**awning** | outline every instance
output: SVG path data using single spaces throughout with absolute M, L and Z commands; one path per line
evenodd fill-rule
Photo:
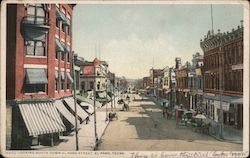
M 221 98 L 222 101 L 225 102 L 235 104 L 243 104 L 243 98 L 241 97 L 234 97 L 222 95 Z M 220 96 L 219 95 L 215 96 L 212 96 L 204 95 L 204 98 L 207 99 L 215 100 L 220 101 Z
M 71 113 L 70 112 L 65 106 L 62 102 L 61 100 L 56 100 L 54 103 L 54 104 L 60 113 L 74 126 L 75 126 L 75 118 L 73 114 Z M 81 121 L 77 120 L 77 123 L 80 124 L 80 122 Z
M 67 46 L 67 52 L 70 53 L 70 46 Z
M 71 76 L 69 72 L 67 72 L 67 82 L 72 84 L 74 82 L 72 77 Z
M 94 101 L 93 100 L 86 97 L 80 95 L 76 95 L 76 99 L 81 102 L 85 102 L 90 104 L 94 106 Z M 96 101 L 96 107 L 100 107 L 103 106 L 99 103 L 101 102 Z
M 62 132 L 66 130 L 66 128 L 61 119 L 54 105 L 50 102 L 45 102 L 41 103 L 37 103 L 21 104 L 18 105 L 19 108 L 29 134 L 29 136 L 35 136 L 45 134 L 53 133 Z
M 29 68 L 27 68 L 26 71 L 26 84 L 47 84 L 48 82 L 47 77 L 45 73 L 45 69 Z
M 80 105 L 81 106 L 85 107 L 86 105 L 88 108 L 89 109 L 85 110 L 86 111 L 90 114 L 93 114 L 94 113 L 94 109 L 93 105 L 90 104 L 85 102 L 81 102 Z
M 23 26 L 23 33 L 25 41 L 40 41 L 45 42 L 46 36 L 46 32 L 48 32 L 41 29 L 38 28 L 40 27 L 28 27 L 27 24 L 24 28 Z
M 61 79 L 64 80 L 65 80 L 65 78 L 64 71 L 61 71 Z
M 167 94 L 171 92 L 171 89 L 169 89 L 165 91 L 165 94 Z
M 56 18 L 60 20 L 65 21 L 66 20 L 65 15 L 61 12 L 60 11 L 56 6 Z
M 64 18 L 67 19 L 63 21 L 63 25 L 70 26 L 70 20 L 68 18 Z
M 104 102 L 111 101 L 111 97 L 106 93 L 108 92 L 102 91 L 100 92 L 96 92 L 97 96 L 96 94 L 96 100 L 102 102 Z
M 57 80 L 59 75 L 58 72 L 59 71 L 55 71 L 55 77 Z
M 65 43 L 61 42 L 62 48 L 63 46 L 63 51 L 62 52 L 66 53 L 67 51 L 67 49 Z
M 83 122 L 88 116 L 88 114 L 82 109 L 78 103 L 76 103 L 77 110 L 77 114 L 81 119 Z M 65 98 L 64 100 L 71 109 L 74 113 L 75 112 L 75 108 L 74 101 L 73 97 L 68 97 L 70 98 Z
M 64 49 L 62 45 L 58 39 L 54 40 L 56 41 L 56 52 L 63 52 L 64 50 Z

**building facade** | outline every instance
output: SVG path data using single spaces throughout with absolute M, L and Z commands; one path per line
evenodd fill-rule
M 204 53 L 204 78 L 205 106 L 207 116 L 217 122 L 220 122 L 221 119 L 225 125 L 233 126 L 233 127 L 241 129 L 243 126 L 243 53 L 243 26 L 242 24 L 235 29 L 233 28 L 231 32 L 221 33 L 219 29 L 217 34 L 214 34 L 213 31 L 209 31 L 206 37 L 200 43 Z M 221 115 L 221 110 L 223 111 L 223 115 Z M 223 109 L 221 109 L 221 103 Z
M 7 140 L 7 149 L 30 149 L 33 144 L 52 144 L 59 139 L 59 133 L 66 132 L 72 129 L 74 125 L 73 119 L 75 114 L 68 111 L 69 116 L 61 112 L 65 105 L 71 107 L 72 104 L 68 101 L 72 100 L 72 85 L 73 81 L 72 76 L 72 17 L 74 5 L 62 4 L 7 4 L 7 37 L 6 64 L 8 65 L 6 73 L 6 94 L 8 117 L 12 118 L 7 120 L 8 124 L 6 140 Z

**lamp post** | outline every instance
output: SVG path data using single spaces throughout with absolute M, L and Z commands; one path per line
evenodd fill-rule
M 75 125 L 76 141 L 76 148 L 77 152 L 79 150 L 78 139 L 78 130 L 77 117 L 77 113 L 76 98 L 76 77 L 74 67 L 74 61 L 76 60 L 77 54 L 74 54 L 74 50 L 72 53 L 73 54 L 72 61 L 72 68 L 74 81 L 73 82 L 73 87 L 74 95 L 73 93 L 74 100 L 75 116 Z

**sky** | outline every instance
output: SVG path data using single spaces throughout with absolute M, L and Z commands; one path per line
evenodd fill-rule
M 192 54 L 198 52 L 203 53 L 200 47 L 200 39 L 204 39 L 204 35 L 212 28 L 211 15 L 211 4 L 77 4 L 74 9 L 73 14 L 73 50 L 80 56 L 89 61 L 93 61 L 94 58 L 97 57 L 108 62 L 110 71 L 116 74 L 116 76 L 124 76 L 131 79 L 138 79 L 149 75 L 149 68 L 161 69 L 167 66 L 174 66 L 175 57 L 181 57 L 183 63 L 192 59 Z M 213 4 L 213 25 L 215 33 L 219 29 L 223 32 L 230 31 L 238 26 L 243 18 L 243 6 L 239 4 Z

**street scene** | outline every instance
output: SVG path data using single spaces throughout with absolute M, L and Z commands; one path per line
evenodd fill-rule
M 245 66 L 246 60 L 244 32 L 250 21 L 245 21 L 243 13 L 250 4 L 236 1 L 232 4 L 223 3 L 219 4 L 211 3 L 194 4 L 168 3 L 164 2 L 151 4 L 143 3 L 133 4 L 114 3 L 102 2 L 68 4 L 53 3 L 45 4 L 36 2 L 30 3 L 6 4 L 7 15 L 6 40 L 6 57 L 5 100 L 0 102 L 6 110 L 5 124 L 5 151 L 60 151 L 64 152 L 83 151 L 187 151 L 233 151 L 240 152 L 245 151 L 249 126 L 244 121 L 244 117 L 248 115 L 249 105 L 243 92 L 248 92 L 244 86 L 248 84 L 248 78 L 245 74 Z

